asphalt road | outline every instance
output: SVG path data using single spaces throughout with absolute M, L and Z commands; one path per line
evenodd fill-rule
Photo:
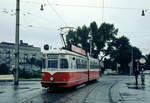
M 114 103 L 118 102 L 119 99 L 117 90 L 117 86 L 119 83 L 119 82 L 129 77 L 125 76 L 103 76 L 97 82 L 89 83 L 91 84 L 86 84 L 79 86 L 76 88 L 66 89 L 53 91 L 45 89 L 41 87 L 40 82 L 21 82 L 19 86 L 17 87 L 13 86 L 12 83 L 0 83 L 0 103 Z

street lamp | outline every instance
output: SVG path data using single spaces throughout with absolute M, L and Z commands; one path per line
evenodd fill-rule
M 145 16 L 145 11 L 143 9 L 142 12 L 141 16 Z
M 44 5 L 42 3 L 41 6 L 40 10 L 43 11 L 44 9 Z
M 144 65 L 146 62 L 145 58 L 142 57 L 139 61 L 140 63 Z

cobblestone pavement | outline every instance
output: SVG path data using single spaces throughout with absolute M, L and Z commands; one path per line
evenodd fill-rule
M 13 83 L 11 82 L 0 82 L 0 103 L 120 103 L 129 103 L 131 102 L 136 103 L 138 102 L 133 102 L 133 98 L 136 101 L 144 101 L 150 95 L 146 95 L 145 99 L 143 99 L 142 95 L 139 94 L 144 93 L 145 90 L 150 90 L 150 88 L 146 88 L 149 87 L 150 87 L 150 84 L 149 86 L 148 82 L 150 83 L 147 79 L 149 79 L 149 76 L 146 76 L 146 82 L 145 88 L 144 90 L 140 89 L 139 90 L 130 88 L 133 83 L 134 85 L 134 77 L 126 76 L 113 76 L 109 75 L 111 76 L 105 76 L 101 77 L 98 81 L 94 83 L 86 84 L 79 86 L 75 89 L 74 88 L 52 91 L 48 91 L 48 90 L 41 87 L 40 82 L 36 81 L 32 82 L 33 81 L 27 82 L 20 82 L 20 85 L 17 87 L 13 86 Z M 134 98 L 139 97 L 136 99 Z
M 118 86 L 119 89 L 120 87 L 119 92 L 119 94 L 121 99 L 121 103 L 150 103 L 150 75 L 145 75 L 145 85 L 141 85 L 142 83 L 141 84 L 141 79 L 139 75 L 138 81 L 138 85 L 136 87 L 135 83 L 135 79 L 132 75 L 129 79 L 126 80 L 128 81 L 121 81 Z

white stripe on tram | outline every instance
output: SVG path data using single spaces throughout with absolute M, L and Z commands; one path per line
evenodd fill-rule
M 56 73 L 57 72 L 88 72 L 88 70 L 89 69 L 84 70 L 86 69 L 61 69 L 57 70 L 51 69 L 52 70 L 46 69 L 42 69 L 42 72 L 48 72 L 52 75 Z M 89 71 L 99 71 L 99 69 L 90 69 Z

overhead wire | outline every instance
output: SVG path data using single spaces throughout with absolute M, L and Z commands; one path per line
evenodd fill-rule
M 98 8 L 102 8 L 115 9 L 122 9 L 135 10 L 141 10 L 144 8 L 130 8 L 116 7 L 108 7 L 104 6 L 104 2 L 103 1 L 103 6 L 102 7 L 98 6 L 84 5 L 78 5 L 64 4 L 54 3 L 56 4 L 52 3 L 54 4 L 50 3 L 48 0 L 44 0 L 48 3 L 45 4 L 48 4 L 53 10 L 59 18 L 63 21 L 65 25 L 67 25 L 63 18 L 62 18 L 52 5 L 57 6 L 66 6 L 79 7 L 85 7 Z M 42 3 L 40 2 L 26 1 L 22 1 L 26 3 L 40 4 Z M 49 19 L 43 19 L 40 17 L 39 17 L 41 20 L 46 21 Z M 138 32 L 127 32 L 130 33 L 140 33 Z M 7 9 L 4 9 L 6 8 L 2 9 L 3 11 Z M 148 7 L 146 10 L 150 10 Z M 144 32 L 139 32 L 142 33 L 146 33 Z
M 34 19 L 34 20 L 37 19 L 38 21 L 36 22 L 39 22 L 39 20 L 44 21 L 47 25 L 49 21 L 50 24 L 50 20 L 42 16 L 34 15 L 33 13 L 29 13 L 31 14 L 27 16 Z M 23 11 L 27 13 L 29 12 L 25 11 Z
M 150 10 L 150 8 L 133 8 L 119 7 L 107 6 L 103 6 L 104 4 L 102 6 L 89 5 L 85 5 L 73 4 L 68 4 L 54 3 L 49 3 L 50 5 L 57 6 L 64 6 L 77 7 L 82 7 L 95 8 L 100 8 L 104 9 L 102 8 L 111 9 L 118 9 L 122 10 L 120 9 L 129 10 Z M 36 2 L 28 1 L 27 2 L 25 1 L 23 2 L 37 4 L 42 4 L 40 2 Z M 102 2 L 104 3 L 104 1 Z
M 148 40 L 150 36 L 150 32 L 118 32 L 118 34 L 124 34 L 129 37 L 133 39 L 139 38 L 143 37 L 141 38 L 144 38 L 148 37 Z M 138 36 L 134 34 L 140 34 L 142 35 L 138 35 Z
M 102 0 L 102 22 L 103 24 L 104 14 L 104 0 Z
M 20 24 L 20 26 L 23 26 L 31 28 L 40 29 L 42 29 L 49 30 L 54 28 L 42 27 L 44 26 L 38 26 L 31 24 Z
M 67 24 L 63 18 L 62 17 L 52 5 L 48 0 L 44 0 L 46 1 L 42 0 L 47 3 L 44 3 L 45 6 L 47 4 L 55 13 L 58 18 L 63 22 L 64 26 L 67 26 Z M 28 1 L 25 0 L 20 3 L 27 3 L 40 4 L 44 4 L 40 2 Z
M 45 0 L 49 6 L 55 13 L 60 20 L 62 20 L 62 21 L 65 25 L 63 26 L 67 26 L 67 23 L 65 21 L 57 11 L 51 4 L 48 0 Z
M 31 21 L 31 17 L 34 18 L 34 20 L 37 19 L 37 17 L 38 17 L 38 21 L 40 20 L 45 21 L 47 23 L 48 19 L 43 18 L 43 17 L 41 18 L 42 17 L 34 16 L 34 15 L 32 15 L 32 13 L 23 10 L 20 10 L 23 11 L 23 13 L 21 13 L 22 16 L 28 16 L 28 20 L 29 20 L 29 16 Z M 4 14 L 7 14 L 11 16 L 15 16 L 15 10 L 11 9 L 8 10 L 6 8 L 5 11 L 2 11 Z M 35 26 L 32 26 L 30 25 L 28 27 L 35 27 Z M 41 24 L 38 24 L 38 25 L 41 25 Z M 10 12 L 10 11 L 12 11 Z M 37 22 L 38 23 L 38 22 Z M 28 25 L 28 24 L 27 24 Z M 40 26 L 41 27 L 41 26 Z M 43 27 L 42 28 L 43 28 Z M 45 27 L 44 28 L 45 28 Z

